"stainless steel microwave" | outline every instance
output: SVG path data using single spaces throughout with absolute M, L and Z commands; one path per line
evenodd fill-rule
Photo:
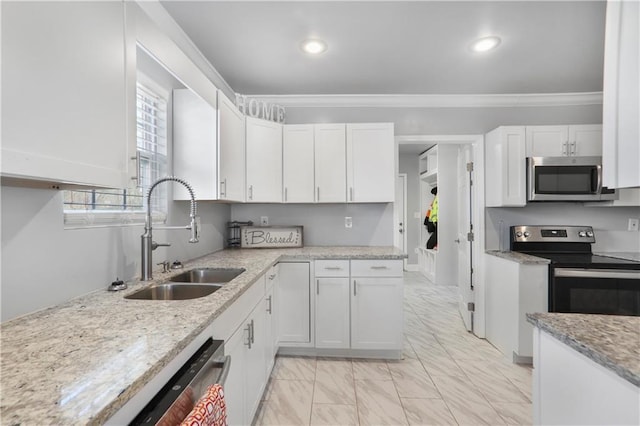
M 540 201 L 596 201 L 613 200 L 618 198 L 616 191 L 602 186 L 602 157 L 582 157 L 569 156 L 565 157 L 527 157 L 527 200 L 535 202 Z

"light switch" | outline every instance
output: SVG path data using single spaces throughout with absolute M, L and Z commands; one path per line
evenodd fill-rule
M 352 228 L 352 217 L 345 217 L 345 228 Z

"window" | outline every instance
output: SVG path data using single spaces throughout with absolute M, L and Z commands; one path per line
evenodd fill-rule
M 101 189 L 64 191 L 64 215 L 65 225 L 72 227 L 94 226 L 120 224 L 137 224 L 144 223 L 147 206 L 147 192 L 152 183 L 159 178 L 167 175 L 167 96 L 160 95 L 163 91 L 150 81 L 145 81 L 146 84 L 137 83 L 137 151 L 139 158 L 138 171 L 139 185 L 126 189 Z M 153 221 L 165 221 L 168 203 L 167 188 L 164 184 L 154 189 L 151 202 Z

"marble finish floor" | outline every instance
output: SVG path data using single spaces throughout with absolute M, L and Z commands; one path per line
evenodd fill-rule
M 278 357 L 260 408 L 254 420 L 255 425 L 521 425 L 532 424 L 531 385 L 531 369 L 513 364 L 488 342 L 478 338 L 466 331 L 457 309 L 455 288 L 435 286 L 417 272 L 405 272 L 405 336 L 404 359 L 400 361 L 352 360 L 322 358 Z

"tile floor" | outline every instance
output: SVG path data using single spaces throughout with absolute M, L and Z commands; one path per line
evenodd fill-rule
M 501 425 L 518 425 L 531 424 L 531 369 L 513 364 L 487 342 L 467 332 L 457 311 L 455 289 L 431 284 L 419 273 L 405 272 L 405 336 L 404 359 L 400 361 L 350 360 L 324 358 L 278 357 L 254 424 L 259 425 L 474 425 L 480 424 Z

